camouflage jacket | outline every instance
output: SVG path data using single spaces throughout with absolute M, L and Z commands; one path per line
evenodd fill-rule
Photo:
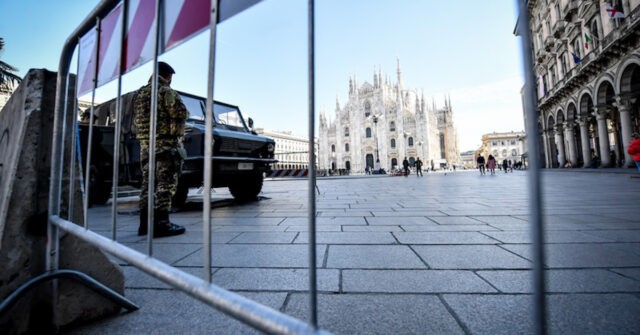
M 184 133 L 185 120 L 188 116 L 187 110 L 178 93 L 171 88 L 168 81 L 159 76 L 158 81 L 157 124 L 156 122 L 156 147 L 158 151 L 164 148 L 176 148 L 180 146 L 180 140 Z M 141 147 L 148 147 L 149 139 L 152 77 L 147 84 L 139 89 L 134 101 L 134 106 L 136 133 L 136 137 L 140 141 Z

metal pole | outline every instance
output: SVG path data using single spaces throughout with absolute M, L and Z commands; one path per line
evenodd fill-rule
M 309 284 L 310 306 L 310 322 L 312 327 L 318 329 L 317 310 L 317 287 L 316 242 L 316 197 L 315 192 L 316 186 L 315 147 L 315 74 L 314 72 L 315 68 L 314 7 L 314 0 L 309 0 L 308 19 L 308 61 L 309 109 L 309 126 L 308 130 L 309 136 L 309 183 L 308 187 L 309 229 Z
M 73 214 L 75 210 L 75 172 L 77 156 L 80 152 L 77 150 L 78 142 L 78 135 L 79 133 L 77 124 L 79 105 L 77 94 L 78 81 L 76 76 L 75 87 L 73 90 L 75 98 L 74 101 L 74 116 L 72 121 L 73 135 L 71 139 L 71 144 L 70 148 L 71 152 L 71 158 L 69 176 L 69 187 L 68 210 L 69 214 L 68 216 L 70 221 L 73 221 Z M 77 62 L 76 73 L 79 73 L 79 62 Z
M 535 330 L 537 334 L 546 334 L 547 330 L 544 262 L 545 258 L 544 247 L 544 227 L 542 210 L 541 179 L 539 156 L 539 147 L 537 139 L 537 127 L 538 111 L 536 107 L 535 77 L 533 71 L 534 67 L 532 53 L 529 17 L 526 0 L 518 0 L 519 12 L 518 32 L 521 37 L 525 84 L 524 106 L 525 110 L 525 125 L 528 136 L 528 150 L 530 158 L 530 168 L 528 173 L 529 195 L 529 221 L 531 225 L 533 260 L 534 316 Z
M 89 129 L 87 142 L 86 155 L 85 188 L 85 192 L 83 200 L 84 218 L 83 225 L 85 229 L 88 229 L 88 206 L 90 190 L 91 166 L 93 139 L 94 108 L 95 100 L 95 93 L 97 86 L 97 77 L 99 66 L 98 62 L 99 60 L 100 38 L 100 30 L 101 19 L 96 17 L 97 36 L 97 40 L 95 52 L 95 69 L 93 81 L 92 95 L 91 99 L 90 116 Z
M 147 239 L 148 247 L 147 252 L 150 257 L 153 251 L 154 217 L 155 170 L 156 164 L 156 137 L 157 109 L 158 103 L 157 99 L 158 91 L 158 59 L 160 43 L 160 24 L 162 0 L 156 0 L 155 25 L 154 57 L 153 62 L 152 86 L 151 95 L 150 118 L 150 130 L 148 154 L 149 158 L 148 166 L 149 170 L 147 210 L 148 212 L 148 234 Z
M 120 40 L 120 53 L 118 63 L 117 95 L 116 100 L 116 117 L 113 154 L 112 193 L 112 240 L 116 240 L 117 214 L 117 205 L 118 191 L 120 154 L 121 134 L 122 101 L 121 97 L 122 87 L 122 73 L 123 61 L 125 53 L 125 44 L 127 19 L 128 1 L 124 0 L 122 7 L 121 42 Z
M 203 214 L 203 243 L 204 265 L 204 281 L 211 283 L 211 196 L 212 174 L 212 161 L 214 140 L 213 137 L 213 101 L 215 69 L 216 32 L 218 12 L 218 0 L 211 0 L 210 25 L 209 54 L 208 72 L 207 93 L 205 116 L 205 146 L 204 169 Z

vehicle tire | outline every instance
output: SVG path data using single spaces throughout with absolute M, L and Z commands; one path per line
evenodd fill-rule
M 189 187 L 185 185 L 185 183 L 179 181 L 175 192 L 172 198 L 171 205 L 175 208 L 179 208 L 184 206 L 188 197 Z
M 103 205 L 110 199 L 112 188 L 111 190 L 110 184 L 105 183 L 102 179 L 100 171 L 93 165 L 90 167 L 89 188 L 90 195 L 89 200 L 89 206 L 96 205 Z
M 244 177 L 236 178 L 230 183 L 228 187 L 230 192 L 237 201 L 244 202 L 253 201 L 257 200 L 257 196 L 261 191 L 263 183 L 263 178 L 262 173 Z

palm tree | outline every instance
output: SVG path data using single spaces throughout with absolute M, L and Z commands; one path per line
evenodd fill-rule
M 0 91 L 10 91 L 13 86 L 21 82 L 21 78 L 13 73 L 19 70 L 18 69 L 0 60 Z M 4 39 L 0 37 L 0 54 L 5 46 Z

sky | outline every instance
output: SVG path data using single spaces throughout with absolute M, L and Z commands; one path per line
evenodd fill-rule
M 373 73 L 379 69 L 395 83 L 397 62 L 399 58 L 404 87 L 423 92 L 429 103 L 434 100 L 438 107 L 444 106 L 444 96 L 450 96 L 461 151 L 478 149 L 484 133 L 524 130 L 520 90 L 523 84 L 520 38 L 513 36 L 517 10 L 515 0 L 478 1 L 474 0 L 439 1 L 423 0 L 317 0 L 315 6 L 315 86 L 316 116 L 323 110 L 330 119 L 334 119 L 336 99 L 343 105 L 348 99 L 349 76 L 357 76 L 359 84 L 373 81 Z M 214 99 L 240 106 L 243 114 L 253 117 L 256 127 L 285 131 L 304 136 L 308 135 L 308 2 L 303 0 L 265 0 L 217 26 L 217 36 L 214 91 Z M 0 37 L 5 38 L 5 48 L 0 59 L 18 68 L 18 75 L 24 77 L 30 68 L 44 68 L 57 71 L 62 46 L 69 36 L 100 1 L 96 0 L 60 0 L 52 1 L 30 0 L 0 0 Z M 159 57 L 176 69 L 172 84 L 174 88 L 206 97 L 209 31 L 205 31 Z M 151 72 L 151 64 L 145 64 L 122 77 L 123 92 L 134 90 L 145 84 Z M 116 81 L 96 89 L 96 101 L 106 101 L 116 96 Z M 75 59 L 71 67 L 73 73 L 76 66 Z M 91 100 L 89 95 L 80 98 Z

